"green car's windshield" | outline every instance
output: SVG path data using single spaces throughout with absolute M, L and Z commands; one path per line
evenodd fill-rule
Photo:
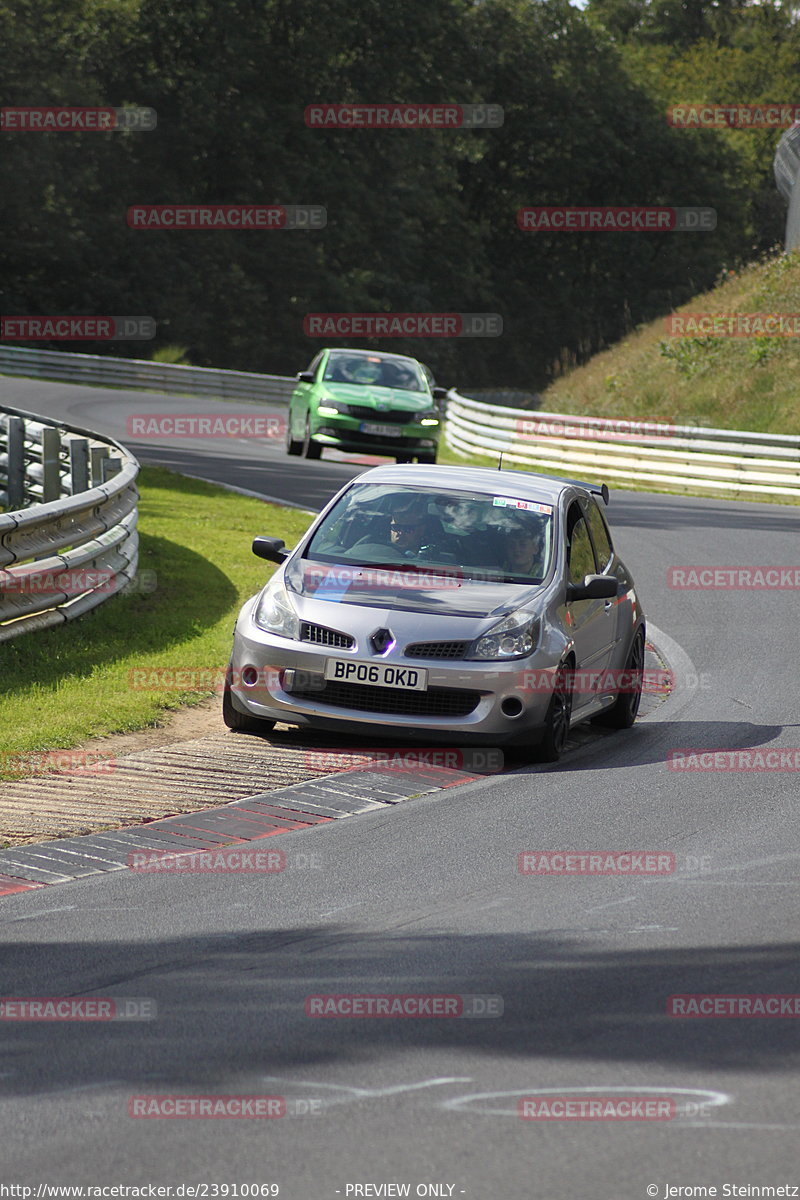
M 345 352 L 332 352 L 329 357 L 323 375 L 323 382 L 379 386 L 415 392 L 426 392 L 427 385 L 419 365 L 414 360 L 385 355 L 352 355 Z
M 529 583 L 541 582 L 548 575 L 553 551 L 553 512 L 551 504 L 505 495 L 492 495 L 462 491 L 433 490 L 387 484 L 357 484 L 342 497 L 317 529 L 305 553 L 307 559 L 356 567 L 385 567 L 393 564 L 456 571 L 469 579 Z

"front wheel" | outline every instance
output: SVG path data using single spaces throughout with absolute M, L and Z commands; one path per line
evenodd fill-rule
M 561 757 L 565 749 L 569 733 L 573 702 L 572 683 L 572 672 L 568 664 L 562 664 L 556 673 L 552 695 L 545 722 L 545 730 L 537 748 L 536 757 L 543 762 L 557 762 Z
M 287 425 L 285 445 L 286 451 L 288 455 L 296 456 L 300 455 L 302 447 L 302 442 L 298 440 L 293 439 L 292 432 L 291 411 L 287 418 Z
M 223 721 L 227 727 L 233 731 L 242 732 L 265 733 L 274 728 L 275 721 L 253 717 L 249 714 L 240 712 L 233 704 L 229 686 L 230 678 L 230 672 L 226 678 L 223 694 L 222 709 Z
M 630 728 L 634 723 L 639 710 L 643 687 L 645 648 L 644 631 L 640 628 L 635 635 L 622 676 L 619 693 L 613 705 L 593 718 L 593 723 L 617 729 Z
M 322 448 L 320 444 L 314 441 L 311 432 L 310 417 L 306 416 L 305 434 L 302 446 L 302 454 L 306 459 L 313 460 L 318 460 L 321 456 Z

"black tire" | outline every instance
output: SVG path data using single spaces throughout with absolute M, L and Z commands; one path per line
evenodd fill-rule
M 292 438 L 291 433 L 291 412 L 288 413 L 287 420 L 287 427 L 285 444 L 287 455 L 299 456 L 302 448 L 302 442 Z
M 304 458 L 311 460 L 316 460 L 320 459 L 322 451 L 322 446 L 313 440 L 311 433 L 310 422 L 310 417 L 306 416 L 305 433 L 301 451 Z
M 396 454 L 395 457 L 396 464 L 403 465 L 411 463 L 411 456 L 407 454 Z
M 626 691 L 620 691 L 613 705 L 593 718 L 593 723 L 617 729 L 629 728 L 633 726 L 639 709 L 642 694 L 645 647 L 644 631 L 640 628 L 637 632 L 632 643 L 623 673 L 638 676 L 638 685 Z
M 417 460 L 420 465 L 435 465 L 437 460 L 436 454 L 435 452 L 431 454 L 422 454 L 417 456 Z
M 234 707 L 230 691 L 226 681 L 226 685 L 223 692 L 222 711 L 223 720 L 226 726 L 233 731 L 242 732 L 265 733 L 274 728 L 275 721 L 253 717 L 252 715 L 243 713 Z
M 545 731 L 536 749 L 536 760 L 543 762 L 558 762 L 564 752 L 568 738 L 573 699 L 571 663 L 561 664 L 558 670 L 552 695 L 546 718 Z

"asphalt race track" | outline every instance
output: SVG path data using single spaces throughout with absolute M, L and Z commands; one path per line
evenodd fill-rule
M 20 1182 L 74 1184 L 210 1184 L 277 1184 L 284 1200 L 416 1195 L 495 1200 L 628 1200 L 667 1195 L 666 1185 L 703 1187 L 800 1186 L 799 1021 L 790 1017 L 683 1018 L 667 1015 L 670 995 L 800 994 L 797 770 L 673 771 L 665 761 L 671 749 L 800 748 L 797 591 L 679 591 L 666 586 L 670 565 L 796 565 L 800 519 L 798 508 L 613 492 L 609 514 L 618 549 L 634 571 L 650 624 L 679 678 L 676 693 L 630 732 L 594 736 L 555 768 L 529 767 L 350 819 L 280 836 L 288 867 L 279 874 L 170 875 L 123 872 L 3 898 L 0 996 L 132 997 L 155 1003 L 154 1020 L 2 1023 L 0 1156 Z M 212 402 L 4 378 L 0 402 L 86 426 L 123 440 L 143 460 L 318 508 L 360 466 L 285 458 L 282 443 L 207 440 L 134 444 L 124 433 L 131 413 L 219 411 Z M 520 875 L 517 855 L 538 850 L 674 853 L 674 871 L 650 877 Z M 475 1016 L 344 1018 L 306 1015 L 308 997 L 353 995 L 470 997 Z M 280 1119 L 149 1119 L 133 1116 L 136 1097 L 280 1096 Z M 658 1101 L 663 1120 L 522 1120 L 517 1105 L 585 1097 Z

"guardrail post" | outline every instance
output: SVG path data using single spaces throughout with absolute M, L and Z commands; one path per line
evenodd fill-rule
M 104 475 L 103 460 L 107 458 L 109 453 L 108 448 L 104 446 L 96 446 L 91 448 L 90 452 L 91 472 L 91 486 L 94 487 L 99 485 L 104 482 Z
M 42 499 L 44 503 L 59 499 L 61 494 L 60 452 L 61 444 L 61 437 L 58 429 L 44 427 L 41 434 L 42 448 Z
M 110 478 L 119 473 L 122 467 L 122 463 L 119 459 L 106 456 L 102 459 L 100 464 L 101 468 L 102 482 L 107 482 Z
M 88 438 L 72 438 L 69 443 L 70 461 L 71 494 L 75 495 L 89 489 L 89 455 Z
M 25 436 L 25 423 L 23 418 L 10 416 L 7 420 L 8 463 L 7 472 L 8 484 L 7 488 L 8 508 L 12 511 L 23 508 L 24 502 L 25 468 L 24 440 Z

